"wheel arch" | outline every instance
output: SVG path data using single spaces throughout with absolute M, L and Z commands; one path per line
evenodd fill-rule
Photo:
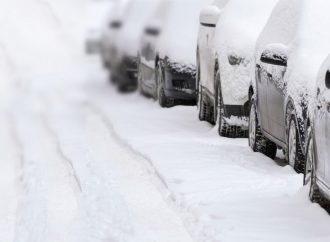
M 305 110 L 302 110 L 302 115 L 301 115 L 297 112 L 295 103 L 292 97 L 287 97 L 286 108 L 285 124 L 286 130 L 286 140 L 288 137 L 289 127 L 292 115 L 294 115 L 294 118 L 296 123 L 298 127 L 298 133 L 300 145 L 301 145 L 303 154 L 305 155 L 306 153 L 307 130 L 308 128 L 307 124 L 310 124 L 310 120 L 309 117 L 304 117 Z M 304 109 L 304 107 L 301 108 Z

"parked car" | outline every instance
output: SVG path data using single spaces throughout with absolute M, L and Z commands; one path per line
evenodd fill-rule
M 152 15 L 160 2 L 160 0 L 132 0 L 129 4 L 124 14 L 125 18 L 125 22 L 123 27 L 115 41 L 115 46 L 117 53 L 116 59 L 113 60 L 113 64 L 111 69 L 113 77 L 117 79 L 116 82 L 120 91 L 128 91 L 135 90 L 137 86 L 138 58 L 138 51 L 143 31 L 146 25 L 147 21 Z
M 111 65 L 111 60 L 116 59 L 116 49 L 114 45 L 115 40 L 123 26 L 124 22 L 124 13 L 130 1 L 128 0 L 122 0 L 116 2 L 111 8 L 108 14 L 107 18 L 103 27 L 101 39 L 101 54 L 102 60 L 104 67 L 110 69 Z
M 199 119 L 202 121 L 207 121 L 213 124 L 219 123 L 219 135 L 227 137 L 246 137 L 248 133 L 248 127 L 249 99 L 247 93 L 251 81 L 250 79 L 256 41 L 259 35 L 267 21 L 277 1 L 277 0 L 231 0 L 227 3 L 222 1 L 217 2 L 221 6 L 217 8 L 214 4 L 208 11 L 206 10 L 201 13 L 201 27 L 197 50 L 198 74 L 199 104 Z M 257 13 L 252 13 L 257 10 Z
M 141 91 L 159 100 L 160 106 L 165 107 L 173 106 L 178 101 L 184 101 L 192 104 L 196 104 L 196 61 L 194 56 L 196 43 L 197 41 L 199 12 L 208 2 L 204 0 L 167 0 L 160 6 L 161 16 L 155 17 L 149 21 L 149 24 L 145 31 L 142 44 L 140 51 L 139 72 L 139 80 Z
M 298 172 L 304 172 L 305 167 L 307 129 L 311 126 L 309 105 L 314 102 L 311 98 L 317 79 L 317 74 L 323 61 L 330 52 L 330 35 L 327 30 L 330 26 L 330 16 L 327 10 L 330 6 L 329 1 L 325 0 L 308 1 L 304 0 L 281 0 L 277 5 L 258 40 L 255 58 L 255 73 L 249 93 L 250 99 L 249 145 L 252 149 L 263 153 L 274 159 L 278 147 L 284 150 L 289 164 Z
M 317 83 L 315 94 L 315 101 L 311 106 L 313 118 L 308 134 L 308 139 L 306 147 L 306 161 L 304 179 L 304 184 L 310 186 L 310 190 L 309 194 L 311 201 L 320 203 L 323 205 L 330 205 L 330 125 L 330 56 L 329 56 L 320 70 Z

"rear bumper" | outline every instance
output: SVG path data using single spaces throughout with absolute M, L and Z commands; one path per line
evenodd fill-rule
M 118 85 L 122 86 L 123 87 L 137 87 L 137 80 L 138 70 L 137 57 L 133 57 L 125 56 L 117 67 L 118 68 L 114 68 L 114 73 L 115 75 L 118 79 Z
M 230 125 L 235 126 L 239 126 L 244 128 L 248 128 L 249 107 L 249 103 L 248 102 L 244 105 L 226 105 L 224 106 L 225 116 L 224 114 L 227 123 Z
M 164 90 L 167 97 L 180 100 L 195 101 L 197 100 L 196 83 L 196 71 L 194 68 L 181 66 L 178 69 L 176 66 L 172 65 L 167 62 L 165 65 L 165 85 Z

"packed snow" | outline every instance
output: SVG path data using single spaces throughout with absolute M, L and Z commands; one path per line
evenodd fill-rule
M 0 241 L 29 242 L 133 242 L 256 241 L 267 242 L 318 241 L 326 242 L 330 240 L 330 217 L 320 206 L 309 201 L 307 188 L 302 188 L 302 177 L 296 173 L 279 158 L 275 162 L 250 150 L 245 139 L 227 139 L 218 137 L 216 128 L 197 120 L 196 108 L 179 106 L 172 109 L 161 109 L 155 101 L 141 97 L 137 94 L 119 95 L 110 84 L 98 58 L 84 56 L 84 35 L 91 25 L 88 16 L 99 18 L 105 7 L 110 6 L 112 2 L 75 0 L 12 0 L 0 2 L 1 31 L 0 36 L 0 134 Z

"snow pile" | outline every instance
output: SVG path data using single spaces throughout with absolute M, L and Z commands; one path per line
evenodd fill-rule
M 159 52 L 161 58 L 167 57 L 174 62 L 179 62 L 188 65 L 196 65 L 196 52 L 200 12 L 203 7 L 207 5 L 210 1 L 200 0 L 167 0 L 168 7 L 167 10 L 168 12 L 160 39 L 157 45 L 157 49 Z
M 216 46 L 215 50 L 218 55 L 221 77 L 221 83 L 223 94 L 225 104 L 241 104 L 247 101 L 248 89 L 251 79 L 250 79 L 254 54 L 255 46 L 258 37 L 269 17 L 273 8 L 278 0 L 248 0 L 231 0 L 224 8 L 219 20 L 216 31 Z M 233 65 L 229 63 L 229 58 L 238 58 L 239 63 Z

